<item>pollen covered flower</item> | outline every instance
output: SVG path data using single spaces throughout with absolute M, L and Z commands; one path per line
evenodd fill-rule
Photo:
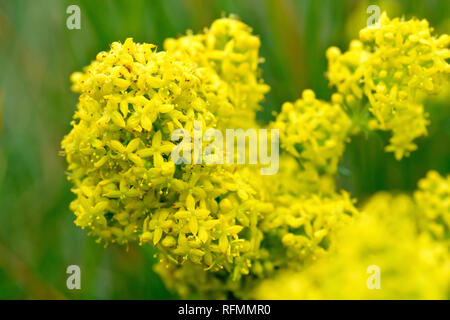
M 305 170 L 315 170 L 320 173 L 324 173 L 335 174 L 337 170 L 337 165 L 343 153 L 348 137 L 351 126 L 351 120 L 338 104 L 332 104 L 316 99 L 313 90 L 305 90 L 302 95 L 302 99 L 298 100 L 293 103 L 287 102 L 283 104 L 282 109 L 272 126 L 280 130 L 280 137 L 281 147 L 297 159 L 301 167 Z
M 250 128 L 255 127 L 255 112 L 261 109 L 260 104 L 270 88 L 263 81 L 259 64 L 262 60 L 259 56 L 260 39 L 251 33 L 251 28 L 233 16 L 229 18 L 222 18 L 214 21 L 210 28 L 199 34 L 189 33 L 177 39 L 167 39 L 164 44 L 165 50 L 183 59 L 189 59 L 196 62 L 207 73 L 211 73 L 211 81 L 208 85 L 214 88 L 226 97 L 228 103 L 218 104 L 212 104 L 210 109 L 217 117 L 219 128 Z
M 426 135 L 427 115 L 422 104 L 424 95 L 437 94 L 449 85 L 450 73 L 450 67 L 447 60 L 450 56 L 450 37 L 445 34 L 438 37 L 432 35 L 433 30 L 426 20 L 413 19 L 406 21 L 402 19 L 389 19 L 384 12 L 380 18 L 379 26 L 366 27 L 360 31 L 360 40 L 352 41 L 349 50 L 343 53 L 336 47 L 328 48 L 327 57 L 329 62 L 328 77 L 331 85 L 335 86 L 345 102 L 347 107 L 352 113 L 365 115 L 367 109 L 370 113 L 368 127 L 372 130 L 392 131 L 392 137 L 386 150 L 394 153 L 398 160 L 415 150 L 417 146 L 413 141 L 418 137 Z

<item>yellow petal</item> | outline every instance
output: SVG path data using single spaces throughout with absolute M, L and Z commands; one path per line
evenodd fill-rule
M 229 243 L 226 234 L 224 234 L 220 237 L 219 242 L 219 250 L 223 253 L 225 253 L 227 251 Z
M 126 152 L 129 153 L 133 152 L 138 148 L 140 143 L 140 139 L 138 138 L 134 138 L 136 139 L 131 140 L 128 144 L 126 148 Z
M 192 216 L 189 221 L 189 225 L 190 231 L 191 231 L 193 235 L 197 235 L 198 229 L 198 222 L 196 217 L 194 216 Z
M 158 227 L 158 228 L 155 229 L 153 236 L 153 244 L 156 245 L 158 243 L 162 236 L 162 229 Z
M 118 140 L 111 140 L 109 144 L 112 149 L 118 153 L 124 153 L 126 149 Z
M 111 116 L 111 120 L 112 120 L 114 124 L 120 127 L 125 127 L 125 122 L 122 116 L 118 111 L 114 111 Z
M 190 194 L 189 194 L 186 199 L 186 206 L 189 211 L 193 211 L 195 208 L 195 201 L 194 197 Z
M 153 154 L 153 149 L 149 148 L 144 148 L 146 149 L 142 149 L 138 150 L 136 154 L 140 157 L 142 158 L 146 158 L 152 156 Z

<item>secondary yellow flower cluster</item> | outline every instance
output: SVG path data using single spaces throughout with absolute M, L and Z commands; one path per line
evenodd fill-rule
M 328 233 L 336 226 L 332 223 L 355 208 L 347 195 L 334 195 L 299 199 L 295 207 L 288 201 L 274 211 L 273 183 L 263 182 L 254 168 L 242 168 L 226 165 L 175 165 L 168 155 L 176 144 L 170 140 L 173 130 L 183 128 L 193 135 L 195 121 L 201 121 L 204 130 L 217 127 L 218 117 L 226 120 L 227 125 L 236 125 L 242 118 L 242 111 L 251 116 L 251 122 L 267 87 L 258 80 L 257 71 L 259 39 L 249 34 L 250 29 L 235 19 L 220 19 L 202 36 L 188 36 L 168 43 L 169 51 L 158 52 L 153 45 L 135 43 L 129 38 L 122 44 L 116 41 L 108 52 L 100 52 L 97 57 L 84 71 L 72 74 L 73 89 L 81 94 L 74 118 L 72 131 L 64 138 L 62 145 L 69 164 L 69 178 L 74 185 L 73 191 L 77 196 L 70 208 L 75 212 L 77 225 L 87 229 L 101 241 L 127 244 L 131 242 L 148 243 L 158 247 L 162 260 L 184 270 L 189 270 L 189 265 L 199 266 L 217 278 L 237 282 L 243 275 L 251 273 L 256 277 L 270 273 L 275 267 L 311 256 L 325 244 Z M 291 253 L 275 263 L 270 255 L 279 250 L 264 244 L 269 236 L 278 248 L 291 247 Z M 203 51 L 188 53 L 186 49 L 197 46 L 193 43 L 177 50 L 176 42 L 190 42 L 195 40 Z M 262 183 L 273 188 L 266 190 L 259 188 Z M 345 203 L 337 209 L 332 209 L 340 202 Z M 205 62 L 201 57 L 209 57 Z
M 315 170 L 320 173 L 326 173 L 333 174 L 337 172 L 337 165 L 344 151 L 345 145 L 351 125 L 351 120 L 338 104 L 331 104 L 316 99 L 313 90 L 305 90 L 302 95 L 302 99 L 297 100 L 293 103 L 287 102 L 283 104 L 282 109 L 272 127 L 280 129 L 280 139 L 282 148 L 288 152 L 297 159 L 302 167 L 305 171 Z
M 218 19 L 207 29 L 203 33 L 195 34 L 191 32 L 177 39 L 167 39 L 164 44 L 164 49 L 181 59 L 194 61 L 200 67 L 211 73 L 215 83 L 210 84 L 226 96 L 227 103 L 211 107 L 217 116 L 218 128 L 255 128 L 255 111 L 260 110 L 260 104 L 269 88 L 260 77 L 260 71 L 258 65 L 262 60 L 259 56 L 260 38 L 251 34 L 251 28 L 242 22 L 235 19 Z
M 330 249 L 330 253 L 312 265 L 299 272 L 284 270 L 274 277 L 263 281 L 249 293 L 248 297 L 259 299 L 396 299 L 445 299 L 450 291 L 450 254 L 445 243 L 433 240 L 428 233 L 418 232 L 416 217 L 421 215 L 420 209 L 409 195 L 393 195 L 382 192 L 373 196 L 363 208 L 361 216 L 340 230 L 333 243 L 338 245 Z M 376 285 L 376 280 L 369 277 L 376 277 L 374 272 L 378 272 L 380 289 L 370 289 L 371 285 Z M 428 199 L 427 205 L 431 205 L 434 200 Z
M 449 85 L 450 73 L 450 67 L 446 60 L 450 57 L 450 37 L 445 34 L 437 38 L 432 35 L 432 30 L 426 20 L 413 19 L 406 21 L 402 19 L 389 19 L 384 12 L 379 19 L 379 26 L 366 27 L 360 31 L 360 40 L 352 41 L 349 50 L 343 54 L 337 47 L 328 48 L 327 57 L 329 62 L 328 77 L 331 85 L 336 86 L 338 92 L 342 95 L 348 109 L 360 117 L 366 117 L 367 108 L 371 115 L 368 128 L 392 131 L 392 137 L 386 150 L 395 153 L 395 157 L 399 160 L 417 148 L 414 139 L 427 134 L 426 127 L 428 123 L 427 115 L 422 104 L 425 95 L 439 92 Z

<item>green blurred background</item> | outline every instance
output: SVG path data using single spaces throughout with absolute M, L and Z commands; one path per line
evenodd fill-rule
M 111 246 L 105 249 L 73 224 L 74 217 L 67 207 L 73 197 L 65 177 L 65 161 L 58 154 L 62 137 L 70 130 L 69 126 L 78 96 L 70 91 L 69 75 L 89 63 L 99 51 L 107 49 L 109 43 L 131 36 L 135 41 L 155 43 L 161 47 L 164 39 L 182 34 L 188 29 L 198 32 L 222 15 L 236 14 L 260 36 L 262 44 L 261 55 L 266 60 L 262 66 L 264 79 L 272 88 L 259 115 L 261 121 L 268 122 L 283 102 L 297 99 L 304 88 L 313 88 L 321 99 L 329 99 L 331 91 L 324 76 L 326 69 L 325 49 L 334 44 L 344 50 L 367 20 L 366 8 L 370 4 L 378 4 L 392 16 L 427 18 L 439 33 L 449 33 L 450 21 L 449 17 L 450 1 L 336 1 L 252 0 L 228 1 L 194 0 L 116 1 L 0 0 L 0 298 L 137 299 L 172 299 L 177 297 L 168 292 L 152 269 L 155 258 L 152 248 L 131 246 L 127 249 Z M 361 201 L 377 190 L 413 190 L 418 180 L 430 169 L 436 169 L 442 174 L 450 173 L 450 110 L 447 96 L 428 102 L 432 123 L 429 128 L 429 137 L 418 140 L 419 150 L 401 162 L 394 161 L 393 155 L 382 152 L 389 135 L 357 136 L 349 144 L 340 169 L 339 183 Z M 72 264 L 80 265 L 82 272 L 81 290 L 66 289 L 66 267 Z M 66 25 L 66 7 L 76 3 L 81 9 L 81 30 L 67 30 Z

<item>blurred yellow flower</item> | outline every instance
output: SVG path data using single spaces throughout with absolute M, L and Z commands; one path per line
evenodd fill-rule
M 416 206 L 412 198 L 406 195 L 391 195 L 387 193 L 379 193 L 372 197 L 362 210 L 363 212 L 360 217 L 339 231 L 333 243 L 337 244 L 330 253 L 300 272 L 289 270 L 282 270 L 275 277 L 264 280 L 249 293 L 249 298 L 264 299 L 446 299 L 450 291 L 450 257 L 448 249 L 443 243 L 433 241 L 427 233 L 417 232 L 415 217 Z M 379 268 L 380 286 L 378 290 L 367 285 L 370 275 L 370 265 Z

